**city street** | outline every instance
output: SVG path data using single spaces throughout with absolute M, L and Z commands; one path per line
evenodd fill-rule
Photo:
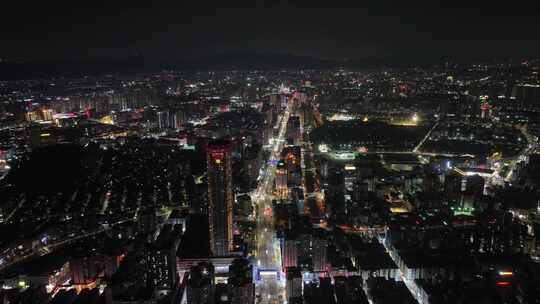
M 290 114 L 288 106 L 281 118 L 278 136 L 273 142 L 271 148 L 271 154 L 265 171 L 261 173 L 263 175 L 256 190 L 253 193 L 252 198 L 257 208 L 257 230 L 256 234 L 257 242 L 257 251 L 256 255 L 257 261 L 257 266 L 261 274 L 261 278 L 258 284 L 256 293 L 260 296 L 258 303 L 283 303 L 285 296 L 284 279 L 281 273 L 281 263 L 280 246 L 274 229 L 272 203 L 272 193 L 274 189 L 274 184 L 277 160 L 279 160 L 281 151 L 285 140 L 285 135 Z

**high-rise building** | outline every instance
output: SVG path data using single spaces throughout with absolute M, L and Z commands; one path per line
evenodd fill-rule
M 271 94 L 269 98 L 270 104 L 276 107 L 279 107 L 281 103 L 281 95 L 277 94 Z
M 445 177 L 444 186 L 444 190 L 446 197 L 448 200 L 457 202 L 460 199 L 462 191 L 462 176 L 455 172 L 451 172 Z
M 353 183 L 353 200 L 357 202 L 366 199 L 368 196 L 368 183 L 365 183 L 357 181 Z
M 303 257 L 310 256 L 311 254 L 311 243 L 313 239 L 313 237 L 311 233 L 306 231 L 302 233 L 301 233 L 297 236 L 298 246 L 298 255 L 299 257 Z
M 139 232 L 147 235 L 153 233 L 155 230 L 157 223 L 156 209 L 152 205 L 152 207 L 144 209 L 141 213 L 137 218 L 138 228 Z
M 214 282 L 214 267 L 211 263 L 205 262 L 200 262 L 197 266 L 193 266 L 190 270 L 187 284 L 186 293 L 186 299 L 188 304 L 214 304 L 214 291 L 215 287 Z
M 146 251 L 146 259 L 148 274 L 155 290 L 161 292 L 172 291 L 177 281 L 177 272 L 176 253 L 179 245 L 182 232 L 182 225 L 175 225 L 167 224 L 162 227 L 157 239 L 153 243 L 149 245 Z
M 33 111 L 28 111 L 25 116 L 26 116 L 26 121 L 31 122 L 39 120 L 39 116 L 37 112 Z
M 300 109 L 300 117 L 301 123 L 304 129 L 308 130 L 312 129 L 314 125 L 314 121 L 313 110 L 312 106 L 305 104 L 303 104 Z
M 328 244 L 322 230 L 315 230 L 312 242 L 312 252 L 313 270 L 316 272 L 322 272 L 327 271 L 327 248 Z
M 8 157 L 9 151 L 7 150 L 1 150 L 0 148 L 0 172 L 3 171 L 7 171 L 5 170 L 9 169 L 8 161 Z
M 52 109 L 42 109 L 42 116 L 44 121 L 52 121 L 53 119 L 53 115 L 54 113 Z
M 83 256 L 78 256 L 71 260 L 69 265 L 70 267 L 72 284 L 79 290 L 95 286 L 98 274 L 98 270 L 95 263 L 93 257 Z
M 286 198 L 288 194 L 288 180 L 287 169 L 284 162 L 283 161 L 279 161 L 276 168 L 276 184 L 277 194 L 279 198 Z
M 290 303 L 290 299 L 298 298 L 302 298 L 302 276 L 301 269 L 297 267 L 290 267 L 286 269 L 286 292 L 287 298 Z
M 332 214 L 337 214 L 344 213 L 345 209 L 345 179 L 343 171 L 339 169 L 333 169 L 329 175 L 328 182 L 328 186 L 325 192 L 325 196 L 327 197 L 328 205 L 330 207 Z
M 268 126 L 272 127 L 273 125 L 273 107 L 267 103 L 264 103 L 263 106 L 261 113 L 262 112 L 264 118 L 265 124 L 268 128 Z
M 259 145 L 255 146 L 252 146 L 246 149 L 244 153 L 243 160 L 243 167 L 244 171 L 249 179 L 249 180 L 254 181 L 256 180 L 259 174 L 261 161 L 261 149 Z
M 436 191 L 440 190 L 439 189 L 439 178 L 436 172 L 431 168 L 425 167 L 423 173 L 423 191 L 428 193 Z
M 177 111 L 172 112 L 170 116 L 170 125 L 172 128 L 179 129 L 187 122 L 187 116 L 185 111 L 181 110 L 177 110 Z
M 158 112 L 157 113 L 157 117 L 158 127 L 161 131 L 162 130 L 169 128 L 170 126 L 169 112 L 167 111 L 160 111 Z
M 295 267 L 297 266 L 298 258 L 298 242 L 293 235 L 291 235 L 287 230 L 283 243 L 283 268 L 286 269 L 290 267 Z
M 533 83 L 521 83 L 514 85 L 512 92 L 512 98 L 516 99 L 517 103 L 526 107 L 540 107 L 540 85 Z
M 487 102 L 483 102 L 480 107 L 481 111 L 481 117 L 482 119 L 486 119 L 490 118 L 491 114 L 491 108 L 489 103 Z
M 286 136 L 288 140 L 291 144 L 296 146 L 300 144 L 301 137 L 300 122 L 300 117 L 298 116 L 291 116 L 288 123 L 287 128 Z
M 466 185 L 465 192 L 474 196 L 477 197 L 481 196 L 484 192 L 485 184 L 485 180 L 479 175 L 471 175 L 473 176 L 468 176 L 466 179 Z
M 230 294 L 230 304 L 253 304 L 255 301 L 255 287 L 253 283 L 253 278 L 252 276 L 253 272 L 252 267 L 246 259 L 235 259 L 229 267 L 229 277 L 228 282 Z
M 224 140 L 217 140 L 208 144 L 207 151 L 208 200 L 209 205 L 208 207 L 210 238 L 210 247 L 213 254 L 217 256 L 227 255 L 232 251 L 233 239 L 232 227 L 233 203 L 232 174 L 232 164 L 231 157 L 232 145 L 230 141 Z

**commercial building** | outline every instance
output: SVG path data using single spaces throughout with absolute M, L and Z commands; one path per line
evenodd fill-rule
M 207 151 L 208 198 L 209 206 L 208 214 L 209 216 L 210 248 L 214 256 L 222 256 L 227 255 L 232 251 L 233 241 L 233 234 L 232 230 L 233 220 L 233 200 L 232 177 L 232 163 L 231 159 L 232 145 L 230 141 L 224 140 L 216 140 L 208 144 Z
M 288 177 L 287 173 L 287 169 L 284 162 L 280 161 L 277 165 L 276 170 L 276 184 L 277 196 L 280 198 L 286 198 L 288 194 L 288 185 L 287 181 Z

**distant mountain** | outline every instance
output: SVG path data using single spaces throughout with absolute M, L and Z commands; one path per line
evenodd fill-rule
M 18 62 L 6 62 L 0 63 L 0 80 L 9 80 L 32 79 L 56 77 L 62 76 L 65 77 L 76 77 L 84 75 L 96 75 L 116 72 L 120 73 L 141 72 L 163 69 L 157 64 L 151 64 L 145 60 L 129 58 L 121 61 L 40 61 Z
M 85 75 L 96 75 L 110 73 L 119 73 L 152 72 L 167 70 L 241 70 L 258 69 L 262 70 L 269 69 L 332 69 L 337 68 L 360 69 L 368 69 L 386 67 L 398 67 L 427 66 L 444 63 L 448 58 L 426 54 L 401 54 L 397 56 L 384 57 L 356 58 L 344 60 L 330 60 L 307 56 L 277 53 L 263 53 L 238 51 L 206 56 L 188 60 L 168 60 L 139 56 L 127 57 L 123 60 L 99 61 L 53 61 L 31 62 L 0 62 L 0 80 L 32 79 L 56 76 L 75 77 Z
M 167 61 L 160 59 L 137 56 L 115 61 L 56 61 L 4 62 L 0 63 L 0 80 L 32 79 L 56 76 L 71 76 L 92 75 L 110 73 L 122 73 L 149 72 L 165 70 L 185 70 L 210 69 L 221 70 L 268 69 L 289 69 L 312 68 L 319 69 L 334 68 L 340 65 L 338 61 L 327 60 L 306 56 L 300 56 L 291 54 L 240 52 L 230 52 L 188 60 L 175 60 Z
M 294 55 L 295 54 L 267 53 L 245 52 L 229 52 L 200 58 L 193 61 L 184 63 L 184 67 L 203 68 L 226 69 L 269 69 L 292 68 L 298 69 L 305 68 L 334 68 L 339 65 L 339 61 L 327 60 L 314 57 Z

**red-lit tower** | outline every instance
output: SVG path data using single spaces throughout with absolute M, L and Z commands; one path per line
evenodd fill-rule
M 232 228 L 233 202 L 232 173 L 231 154 L 232 146 L 231 142 L 226 140 L 216 140 L 208 144 L 207 153 L 208 198 L 209 206 L 208 214 L 209 218 L 210 242 L 210 248 L 214 256 L 221 256 L 228 255 L 232 250 L 233 235 Z
M 486 119 L 490 117 L 490 105 L 488 101 L 489 97 L 490 96 L 484 95 L 482 96 L 480 96 L 480 103 L 481 115 L 481 119 Z
M 489 118 L 490 114 L 490 106 L 488 102 L 486 101 L 484 101 L 481 105 L 481 117 L 482 119 L 486 119 Z

